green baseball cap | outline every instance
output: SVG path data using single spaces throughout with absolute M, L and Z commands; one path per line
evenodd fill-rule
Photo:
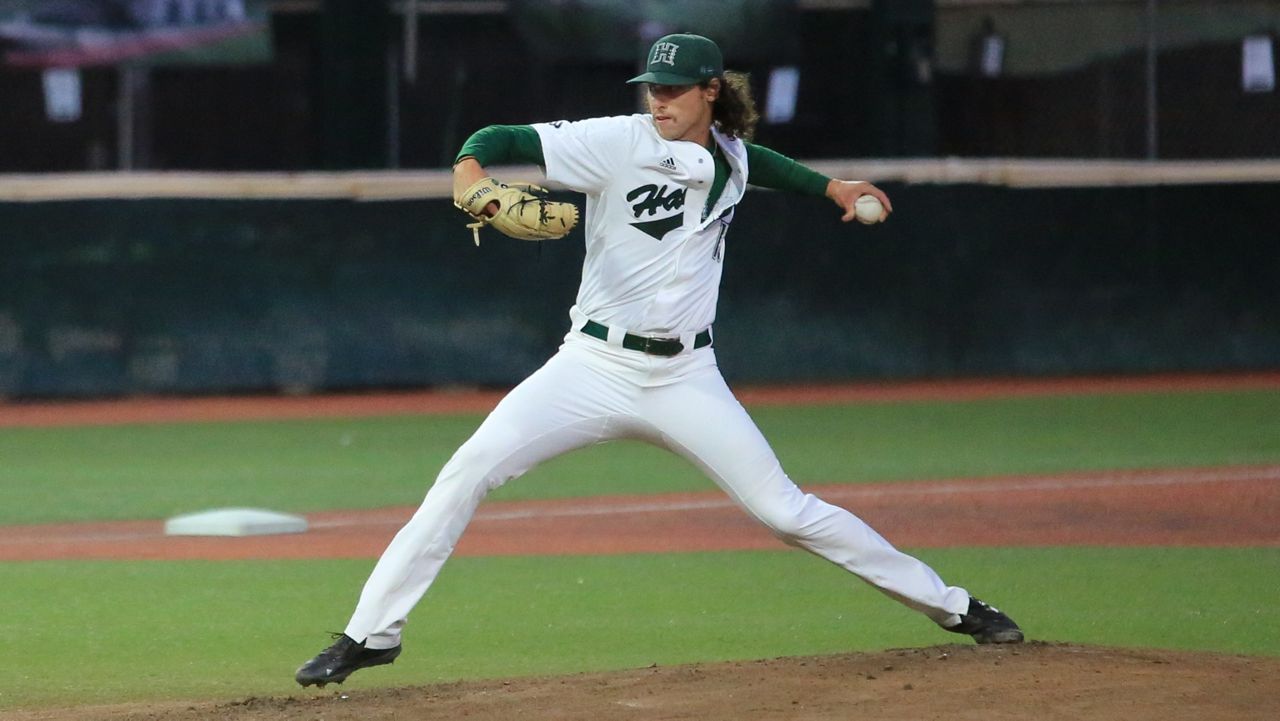
M 646 72 L 627 81 L 631 84 L 640 83 L 650 83 L 660 85 L 690 85 L 699 83 L 724 74 L 722 53 L 715 42 L 703 36 L 691 34 L 671 34 L 660 38 L 652 45 L 648 55 Z

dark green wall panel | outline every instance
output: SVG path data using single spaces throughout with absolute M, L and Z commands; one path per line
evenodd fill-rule
M 581 235 L 539 246 L 488 233 L 478 249 L 448 201 L 387 202 L 154 200 L 0 204 L 0 395 L 15 397 L 103 396 L 144 393 L 303 392 L 325 389 L 514 384 L 553 353 L 566 327 L 582 258 Z M 978 186 L 889 186 L 897 212 L 884 227 L 843 226 L 829 202 L 760 191 L 749 195 L 730 230 L 717 334 L 720 366 L 736 382 L 1238 370 L 1280 367 L 1280 185 L 1023 190 Z

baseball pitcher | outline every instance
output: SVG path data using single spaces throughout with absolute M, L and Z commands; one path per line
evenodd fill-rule
M 475 243 L 486 226 L 516 238 L 539 242 L 564 236 L 580 221 L 576 206 L 551 201 L 536 187 L 502 182 L 487 175 L 485 166 L 515 162 L 542 164 L 548 179 L 585 194 L 585 258 L 577 301 L 569 310 L 570 327 L 556 355 L 506 396 L 442 469 L 418 511 L 389 544 L 371 574 L 342 636 L 295 672 L 301 686 L 340 683 L 357 669 L 390 663 L 401 653 L 401 634 L 409 613 L 430 587 L 485 495 L 544 461 L 575 449 L 613 439 L 640 439 L 680 455 L 700 469 L 747 512 L 784 541 L 825 558 L 950 631 L 972 636 L 978 643 L 1018 643 L 1024 639 L 1019 627 L 1002 612 L 943 582 L 928 565 L 896 549 L 854 514 L 801 491 L 789 478 L 764 437 L 727 386 L 717 367 L 712 327 L 730 227 L 748 184 L 831 198 L 850 222 L 859 197 L 872 196 L 882 207 L 881 215 L 862 222 L 883 221 L 893 209 L 887 196 L 870 183 L 831 179 L 750 140 L 757 116 L 745 76 L 724 70 L 720 49 L 707 37 L 680 33 L 658 39 L 649 52 L 646 72 L 628 81 L 645 86 L 649 113 L 517 126 L 489 126 L 469 137 L 453 168 L 455 204 L 469 215 Z

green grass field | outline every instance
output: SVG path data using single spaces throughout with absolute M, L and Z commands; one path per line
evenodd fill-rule
M 163 517 L 214 507 L 245 504 L 295 512 L 418 504 L 438 469 L 483 419 L 479 415 L 359 419 L 0 430 L 0 490 L 7 502 L 0 507 L 0 524 Z M 918 402 L 752 409 L 752 414 L 792 477 L 800 483 L 848 483 L 1109 469 L 1264 463 L 1280 461 L 1280 391 L 1095 395 L 938 403 Z M 557 458 L 497 492 L 493 498 L 516 499 L 707 490 L 714 486 L 681 459 L 640 443 L 624 442 L 588 449 Z
M 591 557 L 453 559 L 405 631 L 406 653 L 392 667 L 354 676 L 343 688 L 374 688 L 469 678 L 544 674 L 701 661 L 817 654 L 962 642 L 840 571 L 799 551 L 773 551 Z M 341 630 L 371 561 L 273 562 L 47 562 L 0 565 L 0 587 L 10 589 L 0 630 L 21 652 L 5 655 L 0 708 L 170 698 L 224 698 L 302 693 L 291 681 L 295 667 L 329 642 L 325 629 Z M 944 575 L 1000 601 L 1035 639 L 1121 646 L 1145 646 L 1280 655 L 1280 627 L 1271 622 L 1280 550 L 1280 549 L 949 549 L 918 552 Z
M 831 566 L 796 550 L 599 557 L 454 559 L 410 622 L 405 655 L 392 667 L 352 677 L 348 687 L 392 686 L 468 677 L 490 677 L 949 643 L 957 640 Z M 11 652 L 0 656 L 0 709 L 163 698 L 224 698 L 293 693 L 292 669 L 328 642 L 324 630 L 342 630 L 371 561 L 239 562 L 36 562 L 0 563 L 0 630 Z M 258 505 L 291 511 L 417 503 L 437 468 L 480 420 L 474 416 L 0 430 L 0 524 L 157 517 L 222 505 Z M 757 409 L 752 411 L 791 473 L 801 483 L 850 483 L 1015 473 L 1280 462 L 1280 391 L 1169 393 Z M 1280 549 L 1047 549 L 932 549 L 918 553 L 945 576 L 1010 610 L 1034 639 L 1280 655 L 1280 628 L 1271 622 Z M 636 444 L 612 444 L 555 460 L 500 492 L 499 497 L 524 498 L 707 489 L 712 486 L 679 460 Z

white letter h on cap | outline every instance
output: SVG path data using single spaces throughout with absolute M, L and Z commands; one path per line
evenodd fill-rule
M 665 43 L 659 43 L 654 46 L 650 64 L 655 64 L 661 62 L 674 66 L 675 62 L 675 56 L 678 49 L 677 44 L 667 42 Z

